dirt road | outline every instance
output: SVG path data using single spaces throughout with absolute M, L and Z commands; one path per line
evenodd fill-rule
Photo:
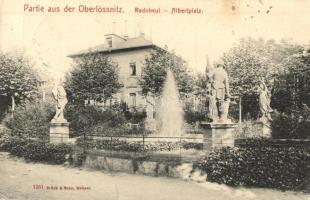
M 52 165 L 37 163 L 26 163 L 21 159 L 14 157 L 10 157 L 8 154 L 0 152 L 0 200 L 14 199 L 23 200 L 29 199 L 34 200 L 94 200 L 98 199 L 103 200 L 187 200 L 191 199 L 208 200 L 226 200 L 231 199 L 235 200 L 252 199 L 277 199 L 290 200 L 294 199 L 303 200 L 310 200 L 310 196 L 301 193 L 274 191 L 276 190 L 260 189 L 230 188 L 223 185 L 208 183 L 197 183 L 161 177 L 151 177 L 139 175 L 119 174 L 112 174 L 100 171 L 94 171 L 86 169 L 73 168 L 64 166 Z

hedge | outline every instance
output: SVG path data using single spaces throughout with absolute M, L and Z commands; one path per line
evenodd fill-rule
M 275 188 L 283 190 L 303 190 L 310 186 L 310 150 L 308 146 L 271 145 L 270 141 L 258 139 L 249 139 L 246 146 L 230 148 L 229 147 L 214 151 L 206 158 L 199 162 L 198 167 L 205 171 L 208 175 L 208 180 L 212 182 L 223 183 L 233 186 L 250 186 L 271 188 Z
M 146 142 L 145 142 L 144 146 L 142 141 L 136 142 L 132 142 L 124 141 L 117 139 L 113 139 L 112 141 L 108 139 L 97 139 L 87 138 L 86 137 L 85 142 L 83 137 L 79 137 L 76 142 L 77 146 L 82 147 L 89 148 L 87 149 L 108 150 L 120 151 L 133 152 L 148 152 L 169 151 L 173 151 L 178 150 L 182 148 L 186 150 L 191 149 L 202 150 L 202 143 L 198 143 L 180 142 L 160 142 L 152 143 Z
M 72 146 L 65 144 L 51 144 L 40 141 L 29 140 L 25 140 L 17 138 L 11 138 L 8 140 L 1 141 L 0 148 L 0 150 L 4 151 L 8 151 L 11 154 L 16 156 L 23 157 L 26 159 L 33 161 L 40 161 L 58 164 L 60 164 L 64 163 L 72 152 Z
M 273 115 L 273 119 L 271 125 L 272 134 L 272 138 L 277 139 L 310 139 L 310 108 L 305 105 L 303 107 L 298 109 L 292 110 L 288 113 L 281 113 L 275 112 Z
M 37 138 L 44 139 L 48 138 L 49 134 L 49 130 L 50 122 L 53 117 L 55 113 L 55 109 L 53 104 L 48 102 L 28 102 L 24 107 L 20 106 L 14 111 L 14 115 L 13 119 L 9 114 L 4 120 L 4 125 L 10 130 L 10 134 L 13 136 L 27 138 Z

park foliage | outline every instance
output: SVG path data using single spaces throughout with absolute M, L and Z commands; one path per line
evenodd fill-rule
M 284 41 L 276 42 L 272 40 L 267 41 L 244 38 L 229 51 L 224 54 L 223 58 L 230 76 L 232 92 L 240 94 L 243 99 L 243 117 L 249 115 L 251 119 L 256 119 L 260 116 L 258 106 L 257 86 L 259 81 L 263 79 L 271 91 L 272 96 L 273 118 L 271 125 L 273 138 L 282 139 L 302 139 L 309 138 L 310 122 L 310 78 L 309 49 Z M 172 143 L 143 145 L 139 143 L 132 143 L 116 140 L 112 142 L 105 140 L 84 140 L 89 135 L 125 135 L 136 134 L 145 135 L 149 133 L 142 128 L 146 116 L 144 112 L 136 111 L 129 112 L 123 105 L 116 105 L 104 110 L 95 106 L 84 106 L 85 100 L 92 100 L 103 101 L 111 97 L 119 88 L 117 66 L 111 62 L 110 58 L 97 54 L 90 54 L 75 60 L 76 64 L 71 73 L 66 79 L 66 88 L 70 102 L 67 107 L 65 115 L 70 122 L 71 135 L 80 136 L 77 143 L 78 146 L 91 148 L 133 152 L 150 151 L 171 151 L 181 147 L 186 149 L 201 149 L 201 145 Z M 209 157 L 202 160 L 198 166 L 208 174 L 208 180 L 235 186 L 250 186 L 297 190 L 303 189 L 309 184 L 310 162 L 310 152 L 307 146 L 289 144 L 279 145 L 264 139 L 249 139 L 247 144 L 234 148 L 226 148 L 213 152 Z M 0 93 L 14 98 L 18 104 L 24 103 L 15 110 L 14 117 L 8 117 L 4 120 L 5 124 L 9 129 L 0 137 L 0 149 L 33 161 L 43 161 L 55 163 L 64 163 L 72 150 L 72 146 L 64 144 L 56 145 L 46 143 L 44 140 L 48 139 L 50 121 L 54 115 L 55 109 L 50 102 L 25 103 L 33 98 L 38 91 L 39 80 L 31 66 L 30 62 L 21 57 L 4 54 L 0 54 L 0 82 L 5 84 L 0 85 Z M 166 69 L 170 68 L 174 72 L 181 96 L 193 92 L 198 89 L 208 87 L 204 84 L 206 77 L 202 76 L 195 79 L 187 73 L 185 64 L 183 60 L 164 50 L 152 52 L 151 57 L 146 59 L 140 82 L 144 94 L 151 93 L 156 96 L 160 95 L 166 75 Z M 193 123 L 204 118 L 201 112 L 193 113 L 187 112 L 185 118 L 188 122 Z M 142 125 L 135 129 L 127 127 L 128 122 Z
M 281 76 L 288 73 L 289 64 L 295 55 L 299 54 L 303 51 L 303 47 L 286 40 L 282 40 L 279 42 L 272 40 L 268 40 L 248 38 L 242 38 L 239 42 L 234 45 L 229 51 L 225 53 L 221 59 L 223 60 L 229 74 L 231 93 L 240 95 L 242 98 L 242 115 L 254 119 L 258 118 L 260 115 L 259 111 L 258 92 L 258 86 L 261 79 L 265 82 L 273 96 L 279 90 L 278 80 L 282 78 Z M 277 97 L 272 99 L 273 102 L 278 101 L 285 105 L 287 98 Z M 273 108 L 277 109 L 279 105 L 274 104 Z
M 113 94 L 116 93 L 120 86 L 119 82 L 118 71 L 119 70 L 116 64 L 112 62 L 111 58 L 105 55 L 97 53 L 90 53 L 74 59 L 74 64 L 71 72 L 67 74 L 65 84 L 65 88 L 68 94 L 69 100 L 72 103 L 76 105 L 79 104 L 83 104 L 87 101 L 93 100 L 97 101 L 102 102 L 112 97 Z
M 162 93 L 163 87 L 167 73 L 167 70 L 170 69 L 173 73 L 177 82 L 178 89 L 181 96 L 183 96 L 193 91 L 193 82 L 194 80 L 192 76 L 188 73 L 188 69 L 186 63 L 183 59 L 168 51 L 163 49 L 157 49 L 152 51 L 150 56 L 146 59 L 142 71 L 141 79 L 139 81 L 142 88 L 142 93 L 145 95 L 150 94 L 155 96 L 159 96 Z
M 82 148 L 87 147 L 89 149 L 113 151 L 134 152 L 138 153 L 157 152 L 163 151 L 167 152 L 172 151 L 177 151 L 181 149 L 191 149 L 202 150 L 202 144 L 200 143 L 184 142 L 159 142 L 153 143 L 147 142 L 143 143 L 141 137 L 141 141 L 132 142 L 121 140 L 114 138 L 98 139 L 94 139 L 90 137 L 91 138 L 79 138 L 77 141 L 77 146 L 84 147 Z
M 208 174 L 208 181 L 227 184 L 233 186 L 243 186 L 273 188 L 284 190 L 306 190 L 310 182 L 309 172 L 310 174 L 310 161 L 309 142 L 303 146 L 299 144 L 294 145 L 294 142 L 288 142 L 285 144 L 280 144 L 267 139 L 248 139 L 245 143 L 239 147 L 230 148 L 230 147 L 225 148 L 215 151 L 209 156 L 198 163 L 198 167 L 200 168 Z
M 38 88 L 40 85 L 40 78 L 38 72 L 34 68 L 34 63 L 33 63 L 21 53 L 6 53 L 0 52 L 0 95 L 6 96 L 11 99 L 12 108 L 14 111 L 15 104 L 18 105 L 25 103 L 28 100 L 34 100 L 38 95 Z
M 2 136 L 0 144 L 0 151 L 5 151 L 10 152 L 10 154 L 15 156 L 22 157 L 28 160 L 37 162 L 44 162 L 56 164 L 62 164 L 69 159 L 72 152 L 72 146 L 65 144 L 52 144 L 39 140 L 26 140 L 21 138 L 15 137 L 3 138 Z
M 33 138 L 38 138 L 44 140 L 48 139 L 49 135 L 49 123 L 53 117 L 55 113 L 55 108 L 52 103 L 48 102 L 31 102 L 33 103 L 28 102 L 23 106 L 17 107 L 14 113 L 14 117 L 8 116 L 4 119 L 4 123 L 9 130 L 12 135 L 17 137 L 26 139 Z

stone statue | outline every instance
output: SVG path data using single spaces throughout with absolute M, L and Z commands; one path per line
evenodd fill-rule
M 56 113 L 53 119 L 52 118 L 52 122 L 58 121 L 62 122 L 62 121 L 66 122 L 65 118 L 64 117 L 64 109 L 68 101 L 67 98 L 66 92 L 62 84 L 55 84 L 54 89 L 53 87 L 52 92 L 53 96 L 57 102 L 56 103 Z
M 215 118 L 217 118 L 218 114 L 216 107 L 216 101 L 215 96 L 212 95 L 211 91 L 207 91 L 206 100 L 208 104 L 207 105 L 208 118 L 212 119 L 214 121 Z
M 213 120 L 213 122 L 216 117 L 217 119 L 218 114 L 216 106 L 216 100 L 214 95 L 213 94 L 211 86 L 211 82 L 213 74 L 214 69 L 208 65 L 209 67 L 206 68 L 206 73 L 207 83 L 206 100 L 206 104 L 207 108 L 206 109 L 208 118 Z
M 264 81 L 260 81 L 259 88 L 259 103 L 260 111 L 262 115 L 263 116 L 259 119 L 266 125 L 270 124 L 269 123 L 272 119 L 270 113 L 273 111 L 271 107 L 270 108 L 271 97 L 269 93 L 268 89 Z
M 212 117 L 213 122 L 229 122 L 231 121 L 227 118 L 228 114 L 229 107 L 231 95 L 230 96 L 229 90 L 228 75 L 224 68 L 224 64 L 222 63 L 218 63 L 213 71 L 210 81 L 211 83 L 211 94 L 212 98 L 210 98 L 211 100 L 210 104 L 211 103 L 213 112 L 213 119 Z

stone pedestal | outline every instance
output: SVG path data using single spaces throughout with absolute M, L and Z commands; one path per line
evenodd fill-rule
M 266 123 L 259 121 L 260 122 L 256 122 L 256 124 L 259 128 L 258 129 L 260 136 L 263 137 L 270 138 L 271 136 L 271 132 L 270 123 Z
M 60 121 L 50 122 L 50 143 L 55 143 L 53 144 L 62 143 L 68 143 L 69 141 L 69 123 L 65 121 L 58 122 Z
M 217 148 L 221 148 L 229 146 L 234 148 L 234 136 L 236 131 L 237 125 L 238 124 L 232 123 L 216 123 L 200 122 L 200 127 L 203 131 L 203 149 L 208 152 L 209 152 Z

